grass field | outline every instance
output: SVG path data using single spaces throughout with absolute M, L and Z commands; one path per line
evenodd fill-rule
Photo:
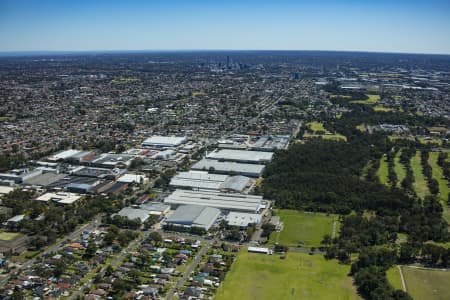
M 439 153 L 437 152 L 430 152 L 429 160 L 428 161 L 429 163 L 432 168 L 432 172 L 433 178 L 437 180 L 439 184 L 439 195 L 444 210 L 443 211 L 443 216 L 450 225 L 450 210 L 448 206 L 446 203 L 448 199 L 448 195 L 450 191 L 447 181 L 443 175 L 443 171 L 441 167 L 437 164 L 437 161 Z
M 8 241 L 13 239 L 19 235 L 19 233 L 7 232 L 0 232 L 0 240 L 3 240 Z
M 325 234 L 329 234 L 332 235 L 334 222 L 336 222 L 336 226 L 335 233 L 337 233 L 339 228 L 338 215 L 330 215 L 315 213 L 300 212 L 293 210 L 278 210 L 277 213 L 283 223 L 283 228 L 281 232 L 273 232 L 270 237 L 270 242 L 273 243 L 277 242 L 283 245 L 288 245 L 297 246 L 299 242 L 303 242 L 305 246 L 319 246 L 322 239 Z
M 422 171 L 421 159 L 420 155 L 420 151 L 417 151 L 415 156 L 412 157 L 411 160 L 410 164 L 413 171 L 414 176 L 414 180 L 413 187 L 418 196 L 423 199 L 426 196 L 430 194 L 428 188 L 427 183 Z
M 349 102 L 351 103 L 358 104 L 362 104 L 373 105 L 379 102 L 380 101 L 380 97 L 379 95 L 371 94 L 367 94 L 368 98 L 369 99 L 363 100 L 356 100 Z
M 381 159 L 380 160 L 380 164 L 379 168 L 377 172 L 377 175 L 381 183 L 387 185 L 389 184 L 388 179 L 388 164 L 386 160 L 386 155 L 383 155 Z
M 288 252 L 285 259 L 280 259 L 279 255 L 271 255 L 247 253 L 245 248 L 240 252 L 225 280 L 217 292 L 215 300 L 227 300 L 231 299 L 250 300 L 298 299 L 311 300 L 322 299 L 326 300 L 361 299 L 356 293 L 355 288 L 352 284 L 352 279 L 348 276 L 349 266 L 340 264 L 335 260 L 326 260 L 320 255 L 311 256 L 307 254 Z
M 407 292 L 415 299 L 438 300 L 445 300 L 449 299 L 450 291 L 450 272 L 441 271 L 437 270 L 428 270 L 411 268 L 407 267 L 403 267 L 402 270 L 405 279 Z
M 402 180 L 406 177 L 406 171 L 404 165 L 400 162 L 401 150 L 397 152 L 395 157 L 394 160 L 394 170 L 396 174 L 398 180 L 397 182 L 397 186 L 400 187 L 401 185 Z
M 303 136 L 305 138 L 321 138 L 327 140 L 343 141 L 347 141 L 346 137 L 340 134 L 336 133 L 334 134 L 330 132 L 325 129 L 323 123 L 315 121 L 313 122 L 306 123 L 309 129 Z M 322 133 L 320 134 L 317 133 Z
M 4 121 L 8 121 L 10 118 L 11 117 L 4 116 L 0 116 L 0 122 Z
M 374 106 L 373 109 L 374 111 L 381 112 L 390 112 L 394 110 L 392 108 L 388 108 L 383 106 L 381 106 L 377 105 L 379 106 Z
M 439 146 L 443 145 L 442 144 L 442 140 L 434 138 L 434 139 L 419 138 L 419 141 L 420 143 L 425 145 L 426 144 L 433 144 Z
M 397 266 L 392 266 L 386 273 L 386 275 L 389 283 L 396 289 L 403 290 L 402 282 L 401 280 L 401 276 Z
M 321 131 L 326 132 L 326 131 L 324 127 L 323 123 L 314 121 L 315 122 L 311 122 L 307 123 L 307 125 L 312 132 L 314 132 Z

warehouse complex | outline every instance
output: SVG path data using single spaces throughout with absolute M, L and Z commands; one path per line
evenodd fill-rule
M 220 210 L 212 207 L 208 207 L 196 205 L 182 205 L 177 208 L 172 215 L 164 220 L 165 225 L 169 224 L 177 226 L 194 227 L 200 227 L 208 231 L 213 224 L 214 224 L 221 213 Z
M 196 205 L 207 206 L 229 211 L 238 211 L 256 213 L 263 207 L 263 200 L 262 196 L 226 193 L 210 191 L 194 191 L 177 189 L 163 201 L 171 206 L 186 205 Z
M 158 149 L 164 149 L 177 147 L 186 142 L 186 138 L 185 136 L 181 137 L 171 136 L 162 136 L 156 135 L 150 137 L 143 141 L 141 145 L 143 148 Z
M 205 157 L 221 161 L 227 161 L 244 163 L 265 164 L 271 161 L 273 154 L 272 152 L 254 151 L 239 150 L 225 149 L 217 150 L 210 153 Z
M 213 159 L 202 159 L 193 165 L 191 169 L 194 170 L 200 170 L 207 171 L 210 173 L 222 174 L 226 174 L 230 175 L 237 174 L 245 176 L 257 178 L 261 176 L 265 166 L 263 165 L 243 163 L 233 162 L 224 162 Z
M 169 185 L 174 188 L 185 188 L 199 191 L 204 190 L 219 191 L 242 192 L 247 187 L 251 184 L 249 177 L 239 176 L 232 176 L 215 174 L 211 174 L 206 172 L 198 171 L 191 171 L 189 172 L 182 172 L 174 176 L 171 180 Z

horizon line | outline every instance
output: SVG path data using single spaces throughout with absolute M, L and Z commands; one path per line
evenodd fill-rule
M 420 55 L 450 56 L 450 53 L 442 53 L 418 52 L 396 51 L 374 50 L 322 50 L 316 49 L 312 50 L 292 49 L 221 49 L 217 48 L 213 49 L 183 49 L 117 49 L 107 50 L 103 49 L 97 50 L 22 50 L 0 51 L 0 57 L 29 56 L 49 55 L 53 54 L 60 55 L 90 53 L 104 54 L 113 53 L 158 53 L 191 52 L 265 52 L 338 52 L 346 53 L 391 54 Z

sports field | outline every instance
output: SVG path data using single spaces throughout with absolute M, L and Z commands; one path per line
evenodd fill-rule
M 387 185 L 388 185 L 388 164 L 386 160 L 386 156 L 385 154 L 381 157 L 380 162 L 380 164 L 379 168 L 377 172 L 377 175 L 380 180 L 381 183 Z
M 415 299 L 438 300 L 445 300 L 449 299 L 450 291 L 450 272 L 446 271 L 417 269 L 408 267 L 402 267 L 402 271 L 405 278 L 407 292 Z
M 249 253 L 243 248 L 233 264 L 223 283 L 217 292 L 215 300 L 227 300 L 231 299 L 250 300 L 298 299 L 311 300 L 322 299 L 326 300 L 361 299 L 356 293 L 351 277 L 347 276 L 349 269 L 349 265 L 341 265 L 335 260 L 325 260 L 323 256 L 288 252 L 285 259 L 280 259 L 279 255 L 272 255 Z
M 283 224 L 283 228 L 281 232 L 273 232 L 270 237 L 270 242 L 273 243 L 278 242 L 279 244 L 286 245 L 297 246 L 300 242 L 307 246 L 319 246 L 325 234 L 333 235 L 333 228 L 335 227 L 334 233 L 337 234 L 339 228 L 338 215 L 328 215 L 320 213 L 315 213 L 301 212 L 293 210 L 278 210 L 277 214 L 280 218 Z
M 412 157 L 410 162 L 411 166 L 414 176 L 414 181 L 413 186 L 414 190 L 419 197 L 423 199 L 426 196 L 430 194 L 428 188 L 426 180 L 423 174 L 423 172 L 421 162 L 420 151 L 417 151 L 415 156 Z

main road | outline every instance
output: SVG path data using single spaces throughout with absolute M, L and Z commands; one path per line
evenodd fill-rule
M 195 256 L 193 261 L 192 262 L 186 269 L 178 280 L 176 284 L 169 290 L 165 298 L 165 300 L 172 300 L 173 297 L 175 293 L 179 288 L 183 286 L 190 276 L 191 274 L 202 260 L 204 256 L 208 251 L 211 246 L 216 240 L 217 239 L 211 239 L 213 240 L 208 240 L 206 243 Z

